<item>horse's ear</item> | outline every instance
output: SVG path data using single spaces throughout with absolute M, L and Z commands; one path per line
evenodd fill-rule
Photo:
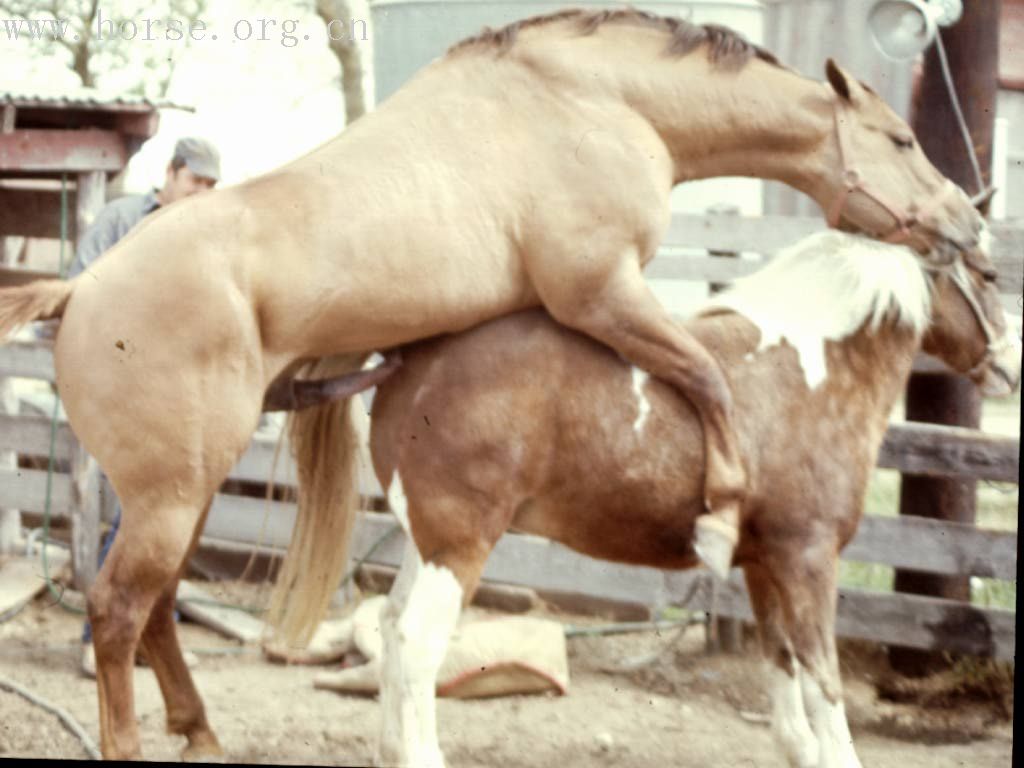
M 825 70 L 828 81 L 835 92 L 845 101 L 849 103 L 852 102 L 851 90 L 849 80 L 846 74 L 835 62 L 832 58 L 828 58 L 826 64 Z

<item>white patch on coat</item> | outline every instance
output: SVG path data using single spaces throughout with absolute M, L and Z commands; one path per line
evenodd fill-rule
M 785 341 L 796 350 L 808 387 L 813 389 L 824 381 L 827 375 L 825 346 L 827 340 L 838 341 L 856 332 L 866 322 L 872 331 L 877 330 L 885 318 L 894 316 L 896 322 L 922 333 L 930 319 L 930 289 L 928 280 L 916 255 L 906 246 L 882 243 L 866 237 L 829 230 L 812 235 L 781 251 L 761 270 L 735 282 L 731 288 L 710 298 L 701 311 L 723 308 L 742 314 L 758 327 L 761 334 L 759 351 Z
M 410 541 L 411 541 L 411 527 L 408 512 L 408 502 L 404 491 L 404 487 L 399 473 L 396 471 L 389 484 L 386 494 L 391 511 L 397 518 Z
M 633 429 L 635 433 L 639 434 L 642 430 L 649 414 L 651 410 L 651 406 L 645 394 L 644 389 L 649 379 L 649 374 L 633 365 L 632 370 L 632 387 L 637 403 L 637 416 L 633 424 Z
M 401 569 L 389 596 L 388 604 L 381 613 L 381 629 L 383 644 L 381 687 L 382 725 L 378 747 L 378 764 L 396 764 L 443 768 L 444 762 L 437 736 L 435 690 L 437 676 L 461 610 L 463 590 L 453 572 L 447 567 L 424 562 L 412 538 L 408 504 L 400 476 L 396 471 L 386 493 L 391 507 L 406 532 L 407 544 Z

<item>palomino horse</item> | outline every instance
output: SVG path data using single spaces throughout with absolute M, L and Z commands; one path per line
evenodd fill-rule
M 301 370 L 357 370 L 370 353 L 537 305 L 682 391 L 701 413 L 708 453 L 705 499 L 733 525 L 746 483 L 729 422 L 729 391 L 714 359 L 658 304 L 641 276 L 668 224 L 670 189 L 682 181 L 726 174 L 778 179 L 810 194 L 836 226 L 903 240 L 919 251 L 953 253 L 976 244 L 981 220 L 966 198 L 926 160 L 908 127 L 876 95 L 829 62 L 826 84 L 800 76 L 728 30 L 625 10 L 600 13 L 572 11 L 531 19 L 462 43 L 420 72 L 399 92 L 326 145 L 265 176 L 180 202 L 152 214 L 95 265 L 71 282 L 49 281 L 0 293 L 0 339 L 16 323 L 63 316 L 54 351 L 59 390 L 74 431 L 109 476 L 123 507 L 123 526 L 89 596 L 96 651 L 102 750 L 105 758 L 140 756 L 132 689 L 132 657 L 140 641 L 159 679 L 172 731 L 188 737 L 187 756 L 216 755 L 220 750 L 178 646 L 171 618 L 177 580 L 215 491 L 249 442 L 268 386 Z M 291 431 L 300 484 L 298 523 L 278 584 L 274 615 L 286 638 L 308 638 L 340 579 L 347 508 L 355 504 L 352 430 L 344 401 L 301 411 Z M 329 575 L 314 583 L 306 579 L 310 563 L 330 563 Z
M 405 366 L 378 388 L 372 412 L 371 447 L 375 470 L 410 541 L 383 619 L 381 764 L 442 765 L 434 715 L 434 678 L 462 604 L 470 599 L 491 549 L 506 529 L 546 536 L 593 557 L 670 569 L 695 566 L 694 525 L 701 511 L 704 451 L 699 420 L 688 401 L 594 341 L 555 323 L 540 309 L 495 320 L 462 334 L 421 342 L 404 349 Z M 973 377 L 987 394 L 1008 394 L 1019 383 L 1020 343 L 1008 330 L 987 259 L 979 254 L 929 274 L 907 248 L 828 231 L 801 241 L 688 320 L 687 327 L 719 360 L 733 389 L 740 450 L 751 475 L 735 561 L 744 571 L 770 672 L 774 731 L 792 766 L 854 768 L 859 765 L 846 724 L 834 636 L 838 553 L 858 527 L 867 485 L 892 407 L 903 389 L 919 346 Z

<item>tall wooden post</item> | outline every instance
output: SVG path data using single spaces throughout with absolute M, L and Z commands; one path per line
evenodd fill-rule
M 707 628 L 706 649 L 708 653 L 738 653 L 742 651 L 743 626 L 741 620 L 719 616 L 716 611 L 712 611 L 708 618 L 709 624 Z M 707 216 L 738 218 L 741 212 L 738 206 L 728 203 L 721 203 L 711 206 L 706 210 Z M 708 255 L 725 258 L 739 258 L 740 254 L 735 252 L 710 250 Z M 709 293 L 714 294 L 726 289 L 729 283 L 709 283 Z M 713 588 L 720 588 L 717 582 Z
M 72 488 L 72 506 L 70 510 L 74 585 L 77 590 L 84 592 L 90 587 L 97 574 L 100 535 L 101 489 L 101 474 L 97 464 L 76 439 L 73 442 L 71 464 Z M 104 205 L 106 180 L 105 172 L 97 171 L 78 174 L 75 213 L 76 232 L 80 240 Z
M 961 21 L 941 32 L 954 83 L 986 184 L 990 178 L 998 70 L 998 37 L 1001 0 L 965 3 Z M 935 45 L 927 51 L 912 114 L 912 125 L 925 153 L 944 174 L 960 185 L 971 195 L 979 190 L 949 96 Z M 976 428 L 980 425 L 981 399 L 974 385 L 964 377 L 949 374 L 916 374 L 911 377 L 906 394 L 906 419 Z M 904 474 L 901 481 L 900 514 L 971 523 L 975 520 L 976 481 L 956 478 L 929 478 Z M 969 578 L 897 570 L 894 588 L 900 592 L 966 600 L 970 597 Z M 891 647 L 889 656 L 894 669 L 908 675 L 922 675 L 946 666 L 941 654 Z

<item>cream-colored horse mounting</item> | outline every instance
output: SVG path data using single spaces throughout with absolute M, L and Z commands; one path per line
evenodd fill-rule
M 560 322 L 588 334 L 681 391 L 701 414 L 707 451 L 705 496 L 727 544 L 747 485 L 730 423 L 730 393 L 716 360 L 656 302 L 641 274 L 668 226 L 670 190 L 682 181 L 724 175 L 778 179 L 811 195 L 841 227 L 904 240 L 921 252 L 962 250 L 976 243 L 980 219 L 967 200 L 926 160 L 908 127 L 876 95 L 829 62 L 826 83 L 803 78 L 729 30 L 626 10 L 597 13 L 570 11 L 524 21 L 462 43 L 420 72 L 387 102 L 317 150 L 263 177 L 171 205 L 153 214 L 94 266 L 71 282 L 47 281 L 0 293 L 0 336 L 22 321 L 64 316 L 54 349 L 58 386 L 74 430 L 108 475 L 123 505 L 123 527 L 89 597 L 97 657 L 102 752 L 107 758 L 140 756 L 132 696 L 132 657 L 140 640 L 162 685 L 171 731 L 187 736 L 190 757 L 220 752 L 178 647 L 171 619 L 176 583 L 215 491 L 248 443 L 269 385 L 283 375 L 357 369 L 371 352 L 541 304 Z M 274 604 L 285 636 L 308 637 L 339 580 L 349 517 L 343 512 L 354 503 L 353 440 L 345 401 L 296 414 L 291 431 L 301 486 L 298 522 Z M 326 577 L 311 585 L 304 581 L 308 561 L 329 562 Z

